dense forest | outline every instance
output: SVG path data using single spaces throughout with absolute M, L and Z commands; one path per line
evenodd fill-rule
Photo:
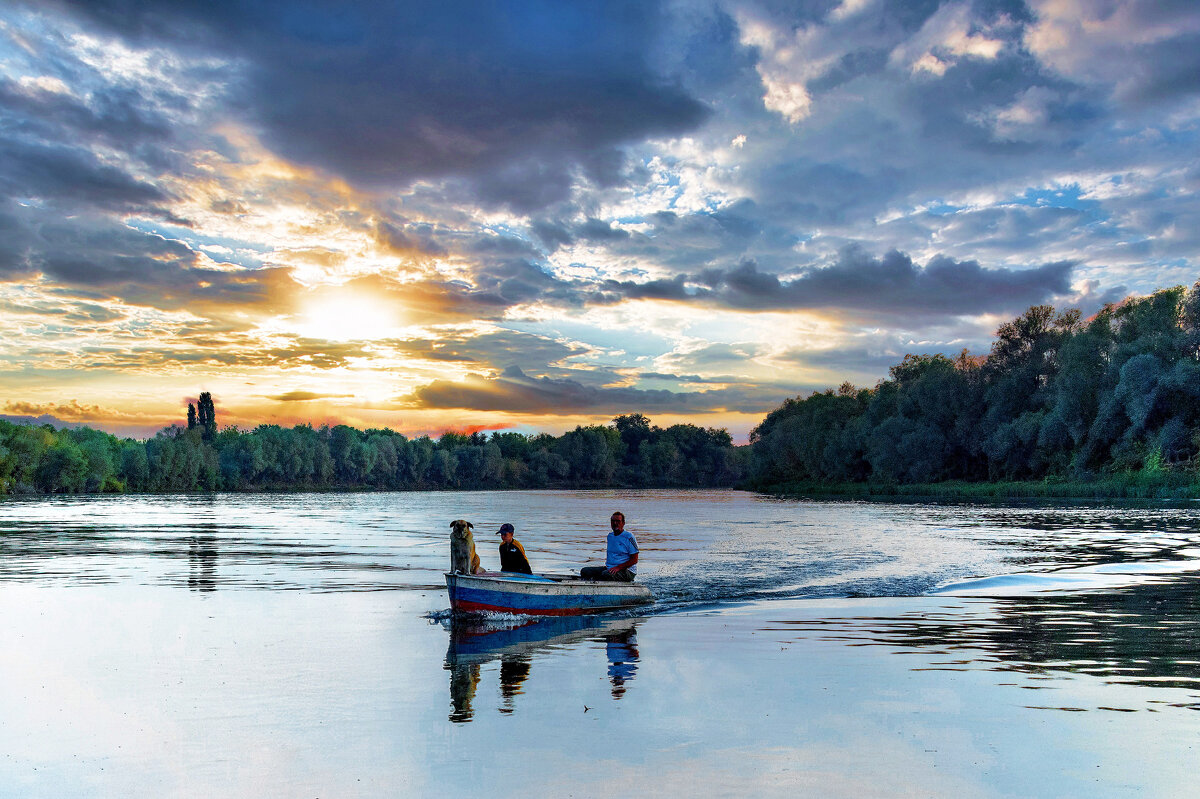
M 734 447 L 727 431 L 681 424 L 662 429 L 640 414 L 620 416 L 607 426 L 579 427 L 562 435 L 525 435 L 513 432 L 409 438 L 388 429 L 359 430 L 346 426 L 323 427 L 262 425 L 246 432 L 231 426 L 218 430 L 213 399 L 205 392 L 196 406 L 189 406 L 187 426 L 171 426 L 147 441 L 120 439 L 95 429 L 18 425 L 0 420 L 0 493 L 161 492 L 208 490 L 364 490 L 712 486 L 731 486 L 743 480 L 748 447 Z
M 1106 307 L 1093 318 L 1084 321 L 1078 311 L 1036 306 L 1000 328 L 988 356 L 907 355 L 875 388 L 842 387 L 783 402 L 752 433 L 751 485 L 762 486 L 809 482 L 907 484 L 945 481 L 1096 480 L 1114 475 L 1187 474 L 1190 478 L 1200 445 L 1200 281 L 1190 289 L 1178 287 Z

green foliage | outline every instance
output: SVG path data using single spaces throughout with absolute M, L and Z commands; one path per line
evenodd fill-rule
M 168 427 L 147 441 L 122 440 L 89 428 L 71 430 L 15 425 L 0 421 L 0 493 L 236 491 L 462 489 L 629 486 L 731 486 L 745 477 L 745 448 L 734 448 L 728 432 L 680 424 L 662 431 L 643 416 L 621 417 L 635 420 L 637 448 L 632 456 L 618 426 L 581 426 L 560 436 L 507 432 L 488 435 L 447 432 L 436 441 L 424 436 L 412 440 L 388 429 L 359 430 L 343 425 L 328 427 L 262 425 L 247 433 L 232 426 L 210 435 L 211 397 L 204 393 L 195 425 Z
M 936 484 L 941 481 L 1013 481 L 1122 479 L 1122 485 L 1166 480 L 1195 481 L 1192 463 L 1200 462 L 1200 281 L 1190 289 L 1178 287 L 1106 307 L 1091 320 L 1082 321 L 1078 311 L 1036 305 L 1020 317 L 1001 326 L 987 359 L 973 359 L 965 352 L 953 361 L 941 355 L 906 355 L 874 389 L 857 390 L 850 386 L 784 401 L 752 432 L 751 484 L 762 486 L 789 484 L 824 485 L 861 483 L 888 487 Z

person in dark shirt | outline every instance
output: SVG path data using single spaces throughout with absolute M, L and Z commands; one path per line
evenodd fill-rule
M 501 565 L 501 571 L 531 574 L 532 570 L 522 545 L 514 537 L 515 530 L 511 523 L 503 523 L 497 533 L 502 538 L 502 542 L 499 546 Z

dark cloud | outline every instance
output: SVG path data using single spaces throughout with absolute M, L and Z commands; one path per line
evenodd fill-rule
M 604 288 L 630 298 L 648 298 L 692 302 L 751 311 L 810 308 L 849 309 L 903 314 L 928 313 L 955 315 L 1017 311 L 1069 291 L 1073 262 L 1059 262 L 1022 270 L 988 269 L 973 261 L 958 261 L 937 255 L 922 268 L 901 252 L 892 251 L 877 259 L 858 248 L 848 248 L 834 266 L 806 270 L 793 280 L 781 280 L 777 275 L 761 272 L 751 260 L 729 270 L 707 270 L 701 273 L 642 283 L 607 281 Z
M 515 367 L 510 367 L 494 379 L 472 374 L 461 382 L 439 380 L 415 390 L 401 401 L 405 407 L 471 410 L 560 415 L 585 414 L 619 414 L 634 411 L 692 413 L 727 411 L 761 412 L 777 405 L 782 397 L 767 397 L 761 387 L 684 393 L 623 387 L 605 387 L 587 386 L 573 379 L 531 378 Z
M 802 367 L 824 369 L 839 372 L 848 377 L 866 378 L 872 383 L 871 376 L 877 377 L 886 374 L 889 369 L 903 360 L 905 354 L 912 352 L 916 354 L 941 354 L 954 357 L 964 348 L 933 343 L 910 348 L 904 351 L 890 352 L 873 351 L 859 347 L 839 348 L 823 350 L 792 350 L 777 357 L 780 361 Z
M 39 202 L 53 201 L 69 204 L 78 204 L 118 211 L 137 210 L 154 210 L 169 198 L 161 189 L 116 167 L 104 163 L 92 152 L 75 146 L 13 139 L 0 133 L 0 189 L 6 197 Z
M 386 249 L 394 254 L 408 256 L 417 255 L 438 256 L 446 254 L 444 247 L 437 242 L 430 226 L 422 224 L 409 225 L 403 228 L 391 222 L 381 220 L 376 223 L 375 230 L 376 240 Z
M 102 25 L 135 42 L 164 42 L 172 46 L 223 53 L 247 65 L 242 106 L 258 118 L 271 145 L 288 158 L 325 167 L 361 185 L 393 185 L 424 177 L 465 176 L 477 183 L 482 198 L 528 210 L 563 198 L 576 167 L 601 183 L 614 181 L 620 163 L 614 147 L 651 136 L 679 134 L 695 127 L 708 115 L 704 106 L 686 93 L 674 77 L 658 72 L 653 56 L 666 18 L 656 3 L 556 2 L 537 0 L 491 5 L 463 1 L 408 5 L 381 0 L 350 5 L 332 0 L 264 2 L 168 3 L 132 0 L 58 2 L 79 18 Z
M 1137 62 L 1146 66 L 1130 74 L 1130 78 L 1118 92 L 1120 98 L 1132 104 L 1158 103 L 1177 100 L 1181 97 L 1193 97 L 1200 89 L 1200 33 L 1192 32 L 1156 45 L 1138 48 L 1135 52 Z M 1189 10 L 1195 13 L 1195 4 L 1188 3 Z
M 66 135 L 74 142 L 90 141 L 126 148 L 133 142 L 167 142 L 171 137 L 170 124 L 165 116 L 138 93 L 128 88 L 114 87 L 99 87 L 88 93 L 85 101 L 72 94 L 54 91 L 41 91 L 24 88 L 10 80 L 0 79 L 0 106 L 10 121 L 9 130 L 43 138 L 57 139 Z
M 515 331 L 504 330 L 478 335 L 458 335 L 448 333 L 436 339 L 414 339 L 387 343 L 399 353 L 414 357 L 468 364 L 514 366 L 526 371 L 540 370 L 571 356 L 585 352 L 578 344 L 566 344 L 546 337 Z
M 117 298 L 129 303 L 167 310 L 189 309 L 219 314 L 253 306 L 265 311 L 288 311 L 301 289 L 292 278 L 290 269 L 279 267 L 225 270 L 208 267 L 197 252 L 184 243 L 132 228 L 112 219 L 85 215 L 64 217 L 51 208 L 23 206 L 11 201 L 0 205 L 0 232 L 6 232 L 0 247 L 0 282 L 26 279 L 38 273 L 54 284 L 69 288 L 76 297 L 98 300 Z

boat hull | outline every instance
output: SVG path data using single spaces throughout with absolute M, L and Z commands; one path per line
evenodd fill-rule
M 569 616 L 609 611 L 653 601 L 648 587 L 634 583 L 583 580 L 579 578 L 491 573 L 472 575 L 448 572 L 445 577 L 452 610 L 459 613 L 492 612 L 546 616 Z

